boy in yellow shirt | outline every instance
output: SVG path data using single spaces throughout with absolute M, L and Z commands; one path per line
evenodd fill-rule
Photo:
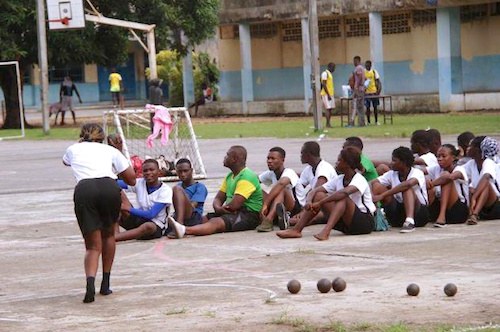
M 112 97 L 113 106 L 116 107 L 120 104 L 120 95 L 123 90 L 122 78 L 115 68 L 114 69 L 113 67 L 112 72 L 109 76 L 110 88 L 110 90 Z
M 335 107 L 334 92 L 333 73 L 335 70 L 335 64 L 332 62 L 330 62 L 327 67 L 327 68 L 321 75 L 321 92 L 320 92 L 324 107 L 325 107 L 326 125 L 327 128 L 331 128 L 330 120 L 332 111 Z
M 378 112 L 377 108 L 379 104 L 379 98 L 375 99 L 367 98 L 368 97 L 380 94 L 381 88 L 380 77 L 378 73 L 375 69 L 372 69 L 372 64 L 370 60 L 365 62 L 365 77 L 366 79 L 365 84 L 366 88 L 365 95 L 365 104 L 367 111 L 367 116 L 368 124 L 371 124 L 370 117 L 370 104 L 373 105 L 375 121 L 376 125 L 381 125 L 378 121 Z

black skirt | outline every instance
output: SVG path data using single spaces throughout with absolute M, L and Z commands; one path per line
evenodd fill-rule
M 80 229 L 83 235 L 87 235 L 98 229 L 112 231 L 111 227 L 118 219 L 120 211 L 121 203 L 120 189 L 115 180 L 108 177 L 103 178 L 87 179 L 79 181 L 75 188 L 74 195 L 74 208 Z

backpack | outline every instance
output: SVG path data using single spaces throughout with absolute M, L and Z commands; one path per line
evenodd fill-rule
M 381 209 L 382 208 L 377 207 L 374 218 L 374 231 L 387 231 L 390 227 L 390 226 L 384 214 Z

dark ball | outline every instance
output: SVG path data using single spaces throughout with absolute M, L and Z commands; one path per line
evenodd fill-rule
M 445 294 L 450 297 L 455 296 L 458 290 L 458 289 L 456 285 L 452 283 L 449 283 L 445 285 L 444 290 Z
M 299 281 L 294 279 L 295 280 L 290 280 L 287 285 L 288 291 L 293 294 L 295 294 L 299 292 L 301 288 L 301 285 Z
M 317 286 L 318 290 L 322 293 L 327 293 L 331 290 L 332 284 L 329 279 L 323 278 L 318 281 Z
M 344 279 L 340 277 L 338 277 L 333 280 L 332 285 L 333 290 L 337 292 L 341 292 L 345 290 L 346 288 L 346 283 Z
M 408 284 L 407 291 L 408 295 L 412 296 L 416 296 L 418 295 L 420 290 L 418 285 L 413 283 L 409 285 Z

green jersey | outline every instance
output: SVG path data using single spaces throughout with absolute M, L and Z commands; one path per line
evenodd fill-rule
M 226 205 L 230 202 L 236 194 L 243 196 L 246 199 L 243 205 L 247 210 L 251 211 L 260 212 L 263 204 L 262 192 L 258 176 L 252 171 L 246 167 L 235 176 L 230 172 L 225 178 L 219 190 L 226 194 Z
M 361 163 L 366 171 L 362 174 L 368 182 L 377 178 L 378 174 L 375 167 L 371 160 L 367 158 L 364 154 L 361 154 Z

